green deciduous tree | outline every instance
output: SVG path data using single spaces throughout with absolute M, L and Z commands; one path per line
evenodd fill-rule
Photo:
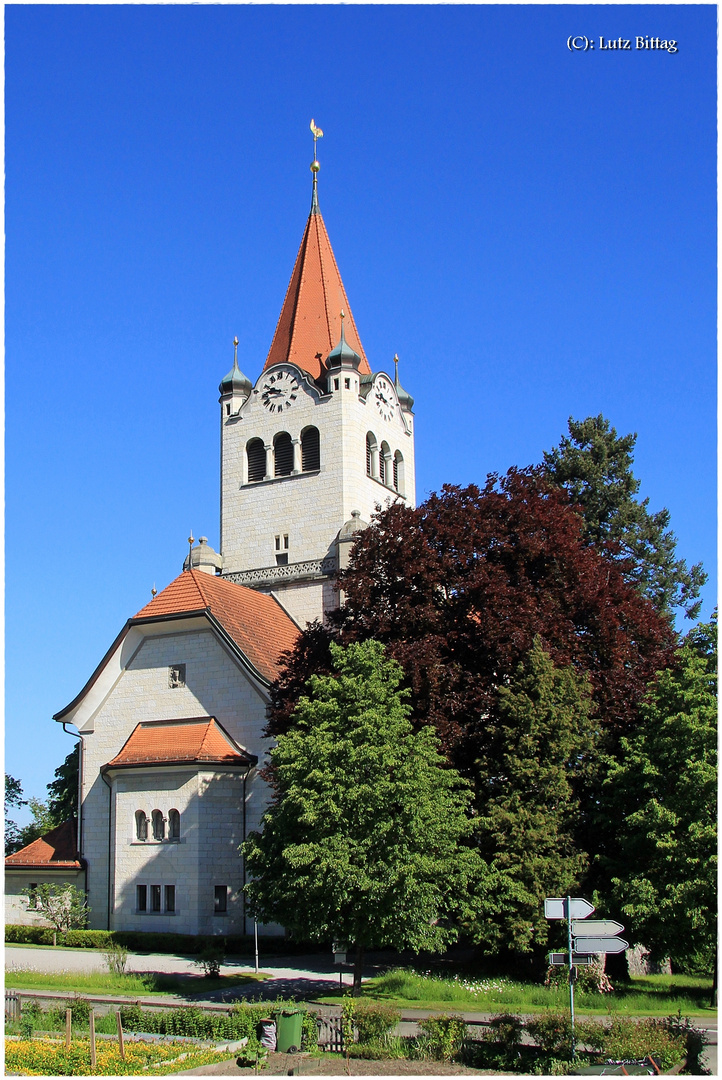
M 5 806 L 5 852 L 6 856 L 19 849 L 22 845 L 20 828 L 10 817 L 10 812 L 13 808 L 17 808 L 27 805 L 27 800 L 23 799 L 23 791 L 21 782 L 8 774 L 5 774 L 4 802 Z
M 625 577 L 649 597 L 658 611 L 671 615 L 675 609 L 682 608 L 688 618 L 696 618 L 700 609 L 699 592 L 707 577 L 699 563 L 689 568 L 685 561 L 676 557 L 676 537 L 669 527 L 670 514 L 666 508 L 651 514 L 648 508 L 649 500 L 636 498 L 641 484 L 632 474 L 633 454 L 637 435 L 620 436 L 601 414 L 581 421 L 568 420 L 569 437 L 564 436 L 558 447 L 544 454 L 544 467 L 549 480 L 566 490 L 575 506 L 579 507 L 584 521 L 587 540 L 603 551 L 606 544 L 608 556 L 623 565 Z
M 657 956 L 670 956 L 681 963 L 693 954 L 706 952 L 711 965 L 716 938 L 717 832 L 717 677 L 716 622 L 693 629 L 679 650 L 677 666 L 661 671 L 642 708 L 640 726 L 633 736 L 622 740 L 621 759 L 612 767 L 605 788 L 605 809 L 618 823 L 618 859 L 610 864 L 617 899 L 629 921 L 629 932 Z
M 79 743 L 74 748 L 55 771 L 55 779 L 47 785 L 48 797 L 46 801 L 35 798 L 23 799 L 21 782 L 6 774 L 5 781 L 5 854 L 9 854 L 29 844 L 70 818 L 77 817 L 79 768 Z M 29 806 L 34 820 L 21 828 L 9 818 L 8 809 L 15 806 Z
M 79 757 L 79 742 L 75 746 L 66 757 L 64 761 L 55 771 L 55 779 L 47 785 L 48 795 L 48 807 L 56 825 L 73 817 L 77 817 L 78 809 Z
M 332 675 L 310 677 L 306 693 L 297 703 L 290 731 L 280 736 L 270 759 L 275 797 L 263 820 L 263 834 L 252 834 L 243 848 L 252 880 L 247 889 L 251 909 L 263 921 L 279 921 L 301 939 L 346 941 L 356 954 L 355 987 L 359 990 L 364 949 L 393 946 L 436 951 L 457 936 L 455 921 L 467 913 L 467 897 L 488 873 L 477 852 L 464 845 L 472 830 L 469 787 L 438 753 L 436 733 L 429 726 L 413 732 L 399 665 L 386 657 L 383 646 L 371 640 L 344 648 L 331 643 Z
M 519 665 L 510 686 L 499 688 L 499 706 L 489 733 L 489 754 L 478 763 L 477 803 L 479 814 L 477 825 L 482 857 L 499 872 L 497 914 L 475 922 L 475 937 L 491 949 L 506 947 L 522 953 L 547 946 L 549 925 L 543 916 L 544 896 L 563 896 L 577 887 L 588 862 L 586 854 L 577 848 L 574 838 L 583 812 L 578 789 L 596 766 L 594 756 L 600 734 L 592 715 L 589 679 L 576 673 L 572 667 L 556 667 L 537 636 L 527 660 Z
M 48 803 L 31 796 L 27 802 L 34 819 L 27 825 L 19 829 L 19 846 L 24 847 L 53 829 L 60 823 L 49 808 Z
M 56 932 L 66 933 L 71 929 L 86 927 L 89 910 L 83 891 L 69 884 L 49 884 L 45 883 L 26 890 L 28 907 L 51 923 Z

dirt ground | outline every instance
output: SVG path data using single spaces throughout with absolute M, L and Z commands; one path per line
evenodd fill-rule
M 426 1061 L 393 1060 L 382 1061 L 350 1058 L 350 1072 L 347 1072 L 346 1061 L 335 1055 L 318 1058 L 303 1054 L 290 1054 L 271 1053 L 266 1067 L 258 1073 L 258 1077 L 289 1076 L 439 1076 L 462 1075 L 512 1075 L 491 1070 L 483 1072 L 456 1064 Z M 225 1061 L 199 1067 L 177 1075 L 255 1075 L 254 1068 L 238 1068 L 235 1058 Z

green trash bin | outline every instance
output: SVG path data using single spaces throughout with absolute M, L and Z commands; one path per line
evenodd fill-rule
M 298 1053 L 301 1047 L 302 1039 L 302 1027 L 305 1010 L 298 1008 L 286 1008 L 277 1015 L 277 1051 L 283 1053 Z

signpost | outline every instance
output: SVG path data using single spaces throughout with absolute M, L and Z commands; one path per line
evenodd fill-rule
M 623 925 L 613 920 L 583 920 L 572 916 L 572 934 L 575 936 L 593 936 L 610 937 L 620 933 L 625 929 Z
M 546 898 L 544 902 L 544 915 L 548 920 L 563 919 L 567 921 L 567 952 L 551 952 L 548 957 L 550 965 L 568 965 L 571 1027 L 571 1054 L 575 1058 L 574 1009 L 574 986 L 577 975 L 577 966 L 591 964 L 593 960 L 592 953 L 621 953 L 629 947 L 627 941 L 615 935 L 624 930 L 624 926 L 614 920 L 589 920 L 588 916 L 595 911 L 595 906 L 585 899 L 567 896 L 566 898 Z
M 582 920 L 595 911 L 595 906 L 582 898 L 547 898 L 544 902 L 546 919 L 566 919 L 570 917 L 575 920 Z M 570 907 L 568 916 L 566 908 L 567 903 Z
M 615 954 L 623 952 L 630 946 L 624 939 L 617 937 L 578 937 L 573 939 L 575 948 L 588 953 L 608 953 Z
M 563 966 L 568 964 L 568 952 L 551 952 L 547 955 L 550 966 Z M 588 966 L 594 962 L 594 956 L 582 953 L 573 952 L 572 957 L 573 966 Z

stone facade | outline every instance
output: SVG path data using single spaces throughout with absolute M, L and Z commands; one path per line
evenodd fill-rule
M 377 508 L 397 499 L 415 506 L 415 477 L 413 415 L 400 407 L 392 381 L 382 373 L 362 381 L 357 371 L 343 370 L 328 376 L 329 391 L 323 393 L 300 368 L 288 363 L 264 370 L 250 394 L 235 414 L 225 412 L 231 401 L 221 396 L 221 549 L 224 577 L 254 570 L 276 566 L 277 555 L 287 559 L 289 571 L 305 561 L 338 560 L 336 540 L 340 530 L 356 509 L 367 522 Z M 333 590 L 321 577 L 312 584 L 300 572 L 297 586 L 290 574 L 271 589 L 298 622 L 322 617 L 324 612 L 337 604 Z M 269 412 L 272 401 L 264 397 L 264 388 L 279 375 L 293 377 L 298 388 L 293 399 Z M 282 432 L 289 434 L 296 453 L 292 475 L 275 476 L 274 443 Z M 319 431 L 320 469 L 303 473 L 300 452 L 301 436 L 310 427 Z M 259 438 L 266 449 L 266 477 L 256 481 L 249 479 L 248 445 Z M 380 480 L 379 454 L 385 455 L 386 482 Z M 375 450 L 367 456 L 368 436 Z M 394 488 L 394 459 L 398 486 Z
M 243 839 L 243 783 L 238 771 L 164 767 L 117 771 L 103 777 L 101 767 L 113 759 L 139 722 L 214 716 L 237 743 L 262 761 L 269 747 L 260 732 L 264 729 L 267 699 L 211 630 L 170 631 L 167 622 L 145 630 L 128 662 L 97 709 L 85 718 L 82 711 L 74 720 L 83 736 L 82 826 L 81 847 L 88 864 L 87 883 L 92 928 L 151 929 L 189 933 L 243 933 L 242 861 L 237 850 Z M 150 832 L 145 844 L 135 838 L 134 815 L 141 808 L 149 818 L 159 808 L 167 822 L 169 809 L 180 811 L 180 840 L 154 841 Z M 175 912 L 140 911 L 137 904 L 137 885 L 175 885 Z M 246 784 L 245 831 L 258 829 L 267 802 L 266 786 L 252 773 Z M 214 886 L 229 886 L 227 912 L 221 917 L 214 914 Z M 185 664 L 185 686 L 170 687 L 170 667 Z

